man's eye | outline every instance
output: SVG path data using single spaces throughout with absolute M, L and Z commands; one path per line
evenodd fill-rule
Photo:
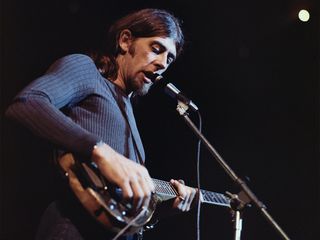
M 152 49 L 153 52 L 156 53 L 160 53 L 160 48 L 155 46 L 153 46 Z
M 175 60 L 171 57 L 170 56 L 167 60 L 167 63 L 170 64 Z

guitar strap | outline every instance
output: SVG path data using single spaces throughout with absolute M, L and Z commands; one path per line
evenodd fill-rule
M 129 122 L 127 113 L 126 113 L 124 108 L 123 110 L 123 106 L 119 105 L 119 107 L 129 126 L 132 138 L 134 149 L 136 157 L 141 165 L 144 165 L 145 163 L 143 159 L 139 150 L 138 149 L 137 143 L 134 135 L 132 129 L 130 122 Z
M 115 99 L 120 110 L 128 125 L 129 125 L 130 131 L 132 138 L 133 145 L 136 158 L 141 165 L 143 165 L 145 164 L 138 147 L 135 136 L 136 136 L 133 132 L 132 127 L 135 126 L 136 132 L 138 135 L 138 132 L 136 128 L 136 124 L 129 121 L 129 118 L 125 108 L 126 107 L 126 103 L 116 97 L 115 93 L 114 96 L 113 94 L 114 98 Z M 143 228 L 140 228 L 136 234 L 137 240 L 143 240 Z M 128 109 L 132 110 L 132 106 L 130 106 L 126 108 Z M 130 99 L 129 101 L 130 105 L 131 105 Z M 133 115 L 133 112 L 130 113 Z
M 139 142 L 141 142 L 139 133 L 138 132 L 135 121 L 129 120 L 128 114 L 127 111 L 131 111 L 130 112 L 130 115 L 131 113 L 133 117 L 133 112 L 130 100 L 130 98 L 128 102 L 123 101 L 122 97 L 118 97 L 120 94 L 120 96 L 124 94 L 117 93 L 118 89 L 114 90 L 116 91 L 111 91 L 114 89 L 110 89 L 117 104 L 119 108 L 129 127 L 132 138 L 133 146 L 136 158 L 141 165 L 145 165 L 144 159 L 143 158 L 141 154 L 142 149 L 140 150 L 137 143 L 137 139 L 135 138 L 139 138 Z M 134 126 L 135 132 L 134 132 L 132 128 L 133 128 Z M 129 104 L 131 105 L 129 106 L 125 106 Z

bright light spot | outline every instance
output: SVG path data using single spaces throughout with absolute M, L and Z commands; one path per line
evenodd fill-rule
M 306 10 L 302 9 L 301 11 L 300 9 L 298 16 L 301 21 L 306 22 L 309 20 L 310 16 L 309 12 Z

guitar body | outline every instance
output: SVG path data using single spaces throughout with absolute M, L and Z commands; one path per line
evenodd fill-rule
M 59 158 L 58 162 L 68 180 L 71 189 L 85 209 L 88 211 L 95 220 L 106 228 L 116 233 L 126 228 L 124 235 L 136 233 L 145 225 L 150 221 L 158 203 L 177 197 L 178 195 L 174 187 L 168 182 L 157 179 L 152 179 L 155 185 L 155 192 L 152 196 L 148 207 L 134 212 L 130 203 L 126 203 L 122 201 L 122 193 L 120 188 L 108 184 L 94 163 L 88 163 L 84 161 L 78 161 L 73 154 L 68 153 Z M 223 194 L 204 190 L 200 190 L 201 194 L 200 198 L 201 202 L 230 208 L 230 199 Z
M 125 234 L 131 234 L 136 232 L 149 222 L 156 208 L 157 203 L 161 201 L 159 197 L 154 193 L 151 199 L 148 208 L 143 209 L 134 212 L 130 209 L 131 205 L 122 203 L 116 194 L 112 195 L 110 190 L 104 182 L 103 177 L 92 168 L 85 163 L 81 163 L 76 160 L 72 154 L 69 153 L 64 155 L 59 159 L 59 163 L 69 180 L 69 185 L 73 192 L 86 210 L 89 212 L 94 219 L 108 229 L 114 232 L 118 232 L 130 223 L 132 225 L 126 230 Z

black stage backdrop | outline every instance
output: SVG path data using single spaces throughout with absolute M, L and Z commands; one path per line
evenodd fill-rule
M 249 186 L 267 206 L 269 212 L 292 239 L 316 239 L 319 234 L 319 28 L 319 7 L 312 0 L 258 1 L 249 0 L 243 1 L 188 0 L 166 1 L 122 1 L 74 0 L 36 1 L 2 0 L 1 5 L 1 228 L 0 239 L 32 239 L 41 214 L 55 194 L 55 176 L 49 163 L 51 158 L 51 146 L 21 127 L 4 118 L 3 113 L 10 101 L 25 85 L 44 72 L 54 60 L 66 54 L 86 51 L 91 47 L 99 47 L 108 25 L 120 16 L 134 10 L 146 7 L 165 8 L 182 19 L 187 42 L 184 53 L 165 75 L 166 81 L 174 83 L 199 106 L 203 121 L 203 133 L 238 175 L 247 181 Z M 175 101 L 164 95 L 161 84 L 152 90 L 148 96 L 138 99 L 135 112 L 147 154 L 147 165 L 153 177 L 168 180 L 172 178 L 183 179 L 191 186 L 196 186 L 196 138 L 175 111 Z M 196 239 L 196 210 L 161 221 L 155 229 L 146 233 L 146 239 Z M 232 239 L 232 226 L 229 213 L 225 208 L 203 205 L 201 213 L 201 239 Z M 221 192 L 238 190 L 227 175 L 203 147 L 201 157 L 201 184 L 204 189 Z M 251 240 L 281 239 L 256 208 L 249 208 L 244 211 L 242 239 Z M 310 10 L 311 18 L 306 24 L 297 19 L 298 9 Z M 197 117 L 191 114 L 191 119 L 197 122 Z

